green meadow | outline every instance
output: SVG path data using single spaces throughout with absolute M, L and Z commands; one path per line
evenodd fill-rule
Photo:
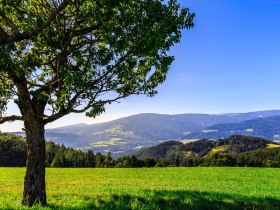
M 280 169 L 266 168 L 244 168 L 214 167 L 176 168 L 168 167 L 170 168 L 143 168 L 129 169 L 113 168 L 109 169 L 99 168 L 89 169 L 73 168 L 69 169 L 55 168 L 47 168 L 47 184 L 48 206 L 44 207 L 40 206 L 33 207 L 33 209 L 126 209 L 170 209 L 174 210 L 179 209 L 280 209 Z M 24 168 L 0 168 L 0 209 L 29 209 L 20 205 L 23 186 Z

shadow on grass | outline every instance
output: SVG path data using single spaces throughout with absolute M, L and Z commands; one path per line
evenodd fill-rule
M 280 200 L 269 198 L 260 198 L 240 196 L 235 196 L 226 194 L 191 191 L 145 191 L 140 195 L 118 194 L 112 194 L 109 196 L 93 198 L 85 196 L 79 196 L 79 199 L 83 199 L 84 201 L 82 206 L 71 206 L 71 203 L 68 208 L 67 205 L 63 206 L 49 205 L 48 207 L 52 209 L 92 209 L 113 210 L 144 209 L 173 210 L 195 209 L 199 210 L 204 209 L 223 209 L 227 210 L 234 209 L 263 209 L 280 210 Z M 71 194 L 67 196 L 71 199 Z M 75 197 L 78 195 L 72 195 Z

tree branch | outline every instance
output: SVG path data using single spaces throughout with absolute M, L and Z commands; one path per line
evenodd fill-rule
M 97 25 L 94 25 L 84 28 L 77 30 L 72 31 L 72 33 L 74 34 L 74 38 L 76 36 L 83 35 L 98 29 L 100 28 L 101 24 Z
M 121 99 L 127 97 L 123 95 L 122 95 L 120 96 L 119 96 L 113 99 L 101 101 L 93 102 L 95 103 L 90 103 L 85 107 L 84 108 L 79 110 L 75 109 L 72 109 L 71 112 L 74 113 L 82 113 L 86 111 L 93 106 L 99 104 L 106 104 L 114 102 L 116 102 Z
M 58 8 L 51 13 L 49 17 L 47 22 L 44 24 L 42 28 L 48 27 L 51 23 L 56 17 L 56 15 L 65 9 L 69 4 L 71 0 L 64 0 L 59 6 Z
M 19 32 L 18 27 L 12 22 L 13 21 L 9 19 L 4 13 L 5 12 L 0 11 L 0 15 L 6 23 L 7 25 L 11 27 L 13 31 L 17 34 L 19 34 Z
M 70 101 L 68 105 L 73 104 L 66 109 L 62 107 L 58 112 L 50 116 L 45 116 L 43 119 L 45 124 L 52 122 L 70 113 L 71 113 L 71 111 L 75 103 L 79 97 L 83 92 L 84 91 L 80 91 L 76 93 Z
M 10 115 L 12 116 L 0 117 L 0 124 L 2 124 L 6 122 L 12 122 L 17 120 L 21 120 L 22 122 L 23 118 L 22 116 Z
M 70 113 L 71 111 L 72 110 L 61 108 L 63 109 L 58 110 L 60 111 L 58 112 L 57 113 L 50 116 L 46 116 L 43 118 L 44 124 L 47 124 L 52 122 Z

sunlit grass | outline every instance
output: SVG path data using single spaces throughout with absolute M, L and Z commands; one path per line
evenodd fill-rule
M 269 143 L 271 144 L 267 144 L 267 148 L 279 148 L 280 146 L 279 144 L 277 144 Z
M 229 148 L 229 145 L 222 145 L 224 146 L 220 146 L 212 149 L 211 151 L 215 153 L 216 153 L 227 151 L 225 150 Z
M 119 143 L 121 143 L 119 142 L 123 139 L 121 138 L 112 138 L 107 141 L 99 141 L 92 144 L 94 146 L 106 146 L 115 145 Z
M 194 168 L 150 168 L 128 169 L 61 169 L 47 168 L 47 181 L 48 207 L 36 207 L 36 209 L 58 209 L 62 208 L 67 209 L 183 209 L 187 208 L 194 209 L 239 209 L 277 209 L 280 205 L 280 169 L 264 168 L 223 168 L 198 167 Z M 24 168 L 0 168 L 0 209 L 19 209 L 23 208 L 20 204 L 23 186 Z

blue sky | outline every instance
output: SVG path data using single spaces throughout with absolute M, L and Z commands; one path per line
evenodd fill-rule
M 106 113 L 94 119 L 87 118 L 82 114 L 71 114 L 48 126 L 54 127 L 84 122 L 89 123 L 94 123 L 111 120 L 121 117 L 139 113 L 165 113 L 169 114 L 184 113 L 212 113 L 243 112 L 273 109 L 280 109 L 280 94 L 279 90 L 280 76 L 280 0 L 180 0 L 182 6 L 190 8 L 191 11 L 196 13 L 194 29 L 184 31 L 181 41 L 169 52 L 176 57 L 168 75 L 166 82 L 158 87 L 159 94 L 152 98 L 148 98 L 144 96 L 133 96 L 126 99 L 117 104 L 113 104 L 107 107 Z M 1 131 L 16 131 L 23 127 L 21 123 L 7 123 L 0 126 Z M 12 105 L 8 113 L 18 113 L 17 109 Z

